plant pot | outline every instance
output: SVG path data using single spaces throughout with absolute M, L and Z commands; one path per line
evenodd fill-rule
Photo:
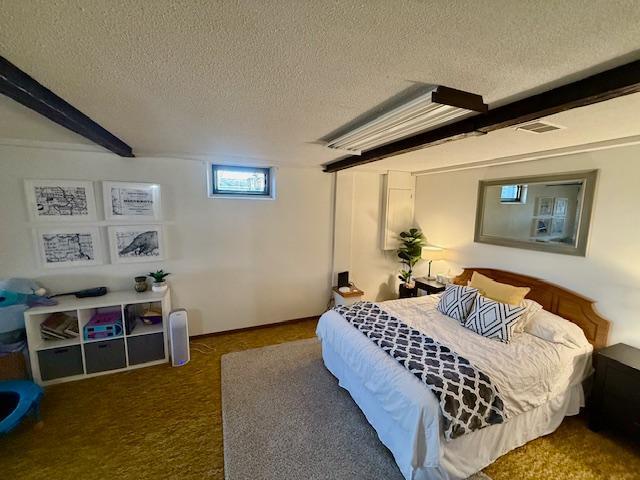
M 399 288 L 399 298 L 408 298 L 417 297 L 417 287 L 414 283 L 412 286 L 408 286 L 405 284 L 401 284 Z
M 147 277 L 145 276 L 138 276 L 134 278 L 135 282 L 135 286 L 134 287 L 136 292 L 141 293 L 147 291 L 148 287 L 147 281 Z
M 158 293 L 165 292 L 168 288 L 167 282 L 153 282 L 152 287 L 152 291 Z

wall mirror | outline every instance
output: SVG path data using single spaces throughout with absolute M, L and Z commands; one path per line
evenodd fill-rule
M 547 175 L 480 181 L 476 217 L 475 242 L 573 255 L 585 256 L 597 174 L 597 170 Z

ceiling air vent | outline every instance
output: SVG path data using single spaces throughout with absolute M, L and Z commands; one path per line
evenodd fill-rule
M 338 135 L 325 139 L 325 145 L 330 148 L 344 151 L 358 155 L 365 151 L 415 134 L 436 128 L 456 120 L 481 112 L 486 112 L 488 108 L 481 96 L 443 86 L 430 86 L 426 92 L 416 98 L 381 112 L 379 111 L 371 118 L 366 118 L 356 126 L 352 126 L 345 131 L 341 131 Z
M 541 121 L 539 121 L 516 127 L 516 130 L 523 130 L 528 132 L 533 133 L 539 134 L 562 129 L 566 127 L 564 127 Z

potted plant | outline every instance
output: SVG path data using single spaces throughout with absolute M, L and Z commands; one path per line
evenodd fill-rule
M 400 298 L 405 298 L 417 296 L 417 289 L 413 280 L 413 268 L 421 258 L 422 248 L 425 244 L 425 240 L 424 236 L 420 230 L 412 227 L 409 231 L 400 232 L 400 239 L 402 246 L 398 249 L 397 254 L 403 267 L 398 277 L 402 282 L 399 288 L 400 292 Z
M 168 286 L 165 280 L 170 273 L 162 270 L 157 270 L 159 271 L 149 273 L 149 277 L 153 278 L 154 281 L 152 285 L 152 291 L 157 292 L 163 292 L 167 290 Z

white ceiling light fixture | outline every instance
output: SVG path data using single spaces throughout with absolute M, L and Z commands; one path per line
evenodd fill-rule
M 443 86 L 433 86 L 425 93 L 401 105 L 391 109 L 340 135 L 327 141 L 326 146 L 333 149 L 346 151 L 352 154 L 358 155 L 367 150 L 419 133 L 437 128 L 452 122 L 481 112 L 486 112 L 488 108 L 481 96 Z

